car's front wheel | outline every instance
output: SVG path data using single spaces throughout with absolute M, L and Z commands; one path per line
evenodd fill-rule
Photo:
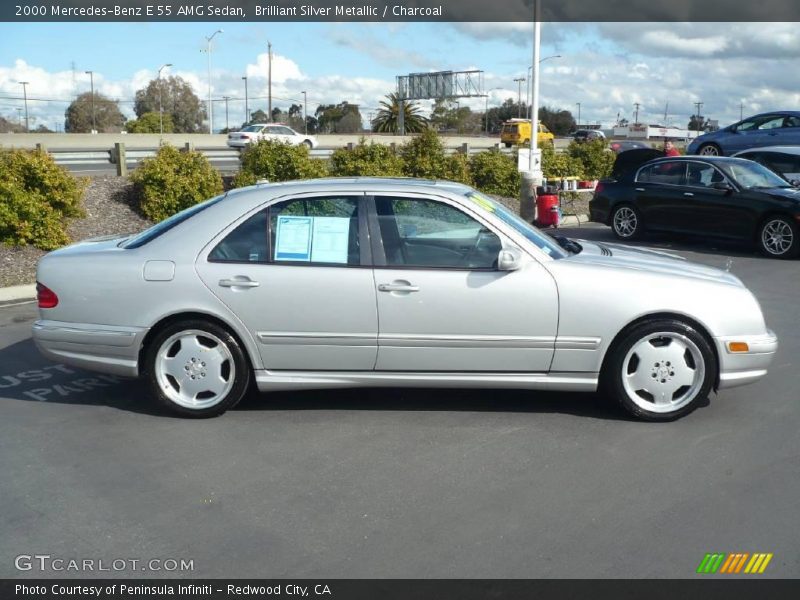
M 642 219 L 638 210 L 634 206 L 627 204 L 616 206 L 613 211 L 611 219 L 611 223 L 613 232 L 616 237 L 622 240 L 628 240 L 640 238 L 643 228 Z
M 774 216 L 766 219 L 759 228 L 758 237 L 759 248 L 763 254 L 770 257 L 786 259 L 796 257 L 800 251 L 800 233 L 797 226 L 788 218 L 780 216 Z
M 688 323 L 674 319 L 659 319 L 649 322 L 643 322 L 631 327 L 611 349 L 602 374 L 605 391 L 620 403 L 624 409 L 638 418 L 651 421 L 667 421 L 676 419 L 694 410 L 709 394 L 716 377 L 717 367 L 716 357 L 706 337 Z
M 708 143 L 700 146 L 698 150 L 698 155 L 709 156 L 722 156 L 722 151 L 720 147 L 716 144 L 712 143 Z
M 148 346 L 145 358 L 145 375 L 152 392 L 158 402 L 172 412 L 181 416 L 198 418 L 218 416 L 238 403 L 247 391 L 251 375 L 248 361 L 238 341 L 227 330 L 212 322 L 203 320 L 186 320 L 169 325 L 159 332 Z

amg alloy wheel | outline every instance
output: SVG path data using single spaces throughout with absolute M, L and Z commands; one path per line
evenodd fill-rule
M 703 335 L 687 323 L 675 320 L 658 320 L 650 323 L 645 322 L 633 327 L 627 334 L 612 350 L 603 375 L 607 390 L 629 413 L 646 420 L 661 421 L 675 419 L 691 411 L 708 395 L 716 375 L 716 360 L 710 345 Z
M 721 156 L 722 154 L 721 148 L 717 145 L 712 143 L 701 145 L 698 151 L 698 155 L 709 156 Z
M 154 394 L 159 401 L 170 410 L 183 416 L 204 417 L 219 415 L 235 405 L 246 392 L 250 378 L 249 365 L 239 344 L 229 332 L 214 323 L 202 321 L 186 321 L 170 325 L 158 334 L 149 347 L 146 359 L 147 378 Z

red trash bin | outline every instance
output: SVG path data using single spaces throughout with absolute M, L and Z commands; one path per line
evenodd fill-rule
M 546 193 L 537 196 L 536 200 L 537 212 L 537 217 L 536 224 L 539 226 L 549 226 L 558 227 L 559 223 L 560 210 L 559 203 L 559 198 L 558 194 L 550 194 Z

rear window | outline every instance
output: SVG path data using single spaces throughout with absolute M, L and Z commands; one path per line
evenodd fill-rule
M 199 204 L 190 207 L 164 220 L 136 235 L 123 241 L 119 246 L 126 249 L 134 249 L 145 245 L 181 223 L 209 207 L 221 201 L 225 197 L 225 193 L 223 195 L 213 198 Z
M 515 124 L 505 124 L 503 127 L 503 132 L 506 133 L 516 133 L 519 127 Z

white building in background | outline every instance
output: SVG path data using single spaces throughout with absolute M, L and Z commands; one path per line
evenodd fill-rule
M 653 140 L 683 140 L 688 141 L 696 137 L 699 133 L 686 129 L 682 129 L 675 127 L 664 127 L 657 125 L 633 124 L 623 127 L 617 127 L 613 128 L 613 137 L 620 139 Z

